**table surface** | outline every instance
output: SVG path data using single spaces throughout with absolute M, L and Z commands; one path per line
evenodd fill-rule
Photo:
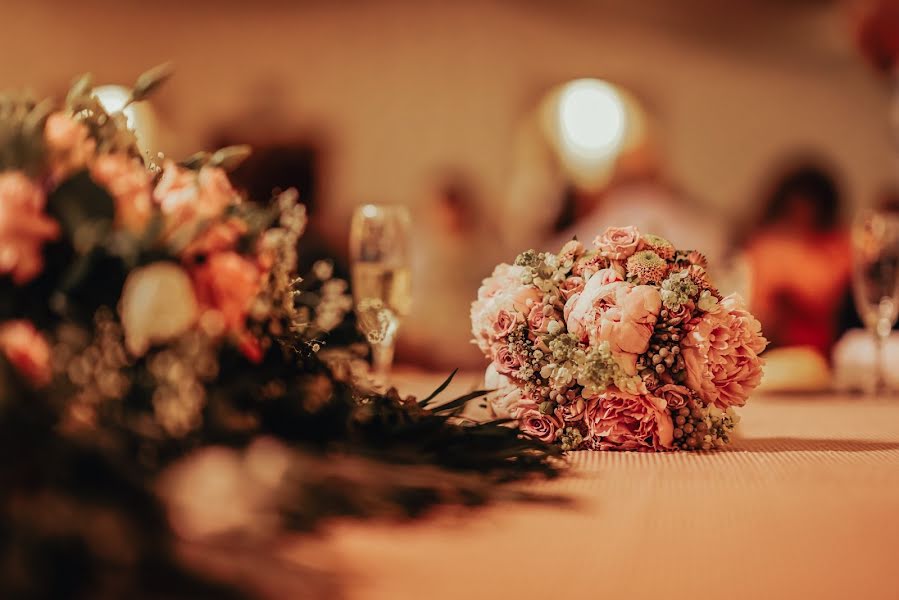
M 529 484 L 532 489 L 568 495 L 576 502 L 574 507 L 502 504 L 463 514 L 443 514 L 409 525 L 339 522 L 330 530 L 325 551 L 349 576 L 345 590 L 352 599 L 446 598 L 578 598 L 611 597 L 644 598 L 899 598 L 899 403 L 830 396 L 781 397 L 761 395 L 743 409 L 738 439 L 728 451 L 698 454 L 572 453 L 570 474 L 557 481 Z M 398 373 L 400 391 L 421 395 L 440 382 L 441 377 Z M 462 392 L 478 384 L 476 375 L 462 376 L 450 391 Z

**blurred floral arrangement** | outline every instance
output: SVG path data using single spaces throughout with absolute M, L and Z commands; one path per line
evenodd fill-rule
M 108 113 L 93 94 L 90 76 L 78 78 L 62 104 L 16 94 L 0 95 L 0 424 L 5 450 L 30 456 L 29 461 L 5 461 L 1 469 L 0 529 L 10 534 L 0 546 L 0 557 L 18 554 L 18 577 L 33 558 L 40 573 L 41 544 L 33 555 L 17 544 L 43 539 L 37 532 L 55 531 L 50 513 L 24 513 L 18 509 L 49 491 L 85 511 L 99 496 L 53 466 L 81 452 L 107 466 L 94 474 L 115 482 L 111 489 L 126 489 L 153 508 L 159 479 L 180 522 L 195 522 L 215 506 L 228 506 L 230 517 L 199 529 L 206 533 L 253 529 L 261 510 L 272 514 L 265 527 L 309 529 L 331 514 L 412 516 L 437 503 L 478 504 L 498 497 L 525 498 L 527 494 L 502 490 L 497 483 L 558 472 L 556 448 L 502 426 L 502 421 L 474 424 L 458 417 L 466 403 L 486 393 L 478 391 L 435 407 L 435 399 L 449 382 L 423 401 L 371 390 L 344 377 L 318 353 L 352 308 L 345 281 L 332 278 L 328 263 L 317 264 L 308 278 L 295 273 L 305 214 L 293 189 L 280 194 L 268 205 L 254 204 L 233 188 L 226 173 L 249 153 L 241 146 L 197 154 L 179 163 L 159 155 L 143 156 L 122 112 Z M 182 475 L 191 464 L 218 471 L 212 479 L 241 481 L 221 497 L 211 497 L 196 487 L 203 477 Z M 143 101 L 171 75 L 167 67 L 157 67 L 137 78 L 128 103 Z M 159 518 L 128 521 L 131 528 L 152 527 L 154 561 L 160 560 Z M 38 578 L 11 586 L 13 595 L 45 584 Z M 233 518 L 235 507 L 244 507 L 243 520 Z M 115 499 L 103 496 L 104 507 L 115 506 Z M 180 533 L 198 530 L 184 524 Z M 203 497 L 203 507 L 189 499 Z
M 496 414 L 516 419 L 522 431 L 540 440 L 557 443 L 565 450 L 707 450 L 726 444 L 738 417 L 733 408 L 742 406 L 761 379 L 763 362 L 759 355 L 767 345 L 758 322 L 735 294 L 723 298 L 708 278 L 706 259 L 697 251 L 678 251 L 668 240 L 630 227 L 611 228 L 595 239 L 592 250 L 573 239 L 557 254 L 530 250 L 517 256 L 514 265 L 502 264 L 483 283 L 471 311 L 474 340 L 491 362 L 486 375 L 487 387 L 499 390 L 487 400 Z

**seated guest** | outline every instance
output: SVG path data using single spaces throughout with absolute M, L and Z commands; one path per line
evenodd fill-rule
M 566 193 L 551 241 L 544 245 L 547 249 L 558 248 L 574 236 L 588 244 L 609 226 L 634 225 L 642 232 L 655 234 L 664 237 L 680 248 L 701 250 L 714 266 L 721 264 L 727 247 L 726 229 L 718 218 L 708 210 L 696 205 L 679 190 L 665 180 L 653 155 L 641 148 L 621 156 L 615 167 L 615 174 L 611 184 L 602 190 L 594 192 L 570 187 Z
M 774 346 L 809 346 L 827 358 L 837 335 L 837 323 L 843 297 L 848 285 L 851 265 L 849 237 L 845 229 L 840 223 L 841 199 L 838 187 L 833 175 L 818 166 L 809 164 L 790 169 L 776 181 L 766 202 L 761 218 L 746 242 L 745 249 L 752 275 L 751 309 L 761 322 L 766 335 Z

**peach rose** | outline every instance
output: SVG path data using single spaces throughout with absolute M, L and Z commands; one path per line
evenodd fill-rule
M 675 384 L 665 384 L 654 391 L 654 395 L 666 402 L 668 409 L 679 409 L 686 405 L 687 401 L 691 398 L 692 394 L 688 388 Z
M 564 422 L 574 422 L 582 420 L 585 416 L 587 405 L 587 401 L 580 397 L 564 405 L 557 406 L 554 412 L 559 419 Z
M 522 432 L 544 442 L 552 442 L 556 440 L 561 430 L 562 424 L 560 420 L 553 415 L 547 415 L 542 413 L 537 409 L 531 408 L 522 413 L 520 419 L 519 426 Z
M 152 210 L 151 197 L 151 177 L 141 161 L 133 157 L 121 153 L 100 155 L 91 165 L 90 173 L 93 180 L 110 192 L 115 202 L 115 222 L 118 227 L 136 233 L 142 231 L 150 218 Z
M 640 241 L 640 235 L 638 230 L 632 226 L 627 227 L 609 227 L 602 236 L 598 236 L 594 242 L 602 256 L 614 261 L 624 261 L 636 251 Z
M 618 286 L 627 284 L 622 283 L 622 277 L 616 269 L 607 268 L 599 271 L 589 278 L 582 292 L 572 294 L 565 304 L 564 315 L 567 327 L 569 332 L 586 340 L 586 331 L 584 327 L 584 321 L 590 312 L 601 305 L 613 296 Z
M 69 175 L 84 168 L 95 154 L 96 141 L 90 137 L 87 127 L 82 123 L 76 121 L 66 114 L 57 112 L 50 115 L 47 119 L 44 129 L 44 139 L 49 155 L 51 177 L 55 182 L 59 182 Z
M 228 330 L 241 338 L 245 332 L 246 320 L 251 303 L 259 292 L 261 283 L 259 270 L 255 263 L 234 252 L 222 252 L 211 255 L 204 263 L 191 268 L 191 274 L 199 304 L 202 308 L 214 310 L 220 313 Z
M 656 287 L 643 285 L 635 286 L 620 285 L 615 288 L 614 305 L 597 313 L 598 319 L 595 320 L 596 330 L 591 333 L 592 342 L 608 341 L 613 352 L 617 351 L 641 354 L 646 350 L 661 308 L 661 300 Z
M 750 393 L 761 382 L 763 361 L 758 355 L 766 348 L 767 340 L 762 336 L 760 323 L 746 310 L 743 300 L 737 295 L 733 294 L 723 298 L 712 311 L 706 313 L 696 322 L 690 325 L 681 346 L 686 369 L 686 383 L 705 402 L 721 408 L 744 405 Z
M 44 214 L 45 198 L 40 188 L 30 179 L 20 171 L 0 173 L 0 274 L 11 274 L 15 284 L 23 285 L 38 275 L 43 267 L 42 247 L 45 242 L 56 239 L 59 234 L 59 226 L 54 220 Z
M 247 224 L 241 219 L 234 217 L 221 222 L 215 223 L 201 233 L 185 247 L 182 253 L 182 258 L 190 258 L 200 255 L 209 255 L 234 249 L 240 239 L 248 230 Z M 271 269 L 273 262 L 265 252 L 261 252 L 258 261 L 261 267 L 265 270 Z
M 612 449 L 621 450 L 665 450 L 673 448 L 673 423 L 664 400 L 650 396 L 628 394 L 615 391 L 608 391 L 589 401 L 585 416 L 592 448 L 602 450 Z
M 153 192 L 153 199 L 159 204 L 169 223 L 169 228 L 173 229 L 187 225 L 195 225 L 204 220 L 221 216 L 227 207 L 239 201 L 239 196 L 232 186 L 223 170 L 215 167 L 202 167 L 198 172 L 181 167 L 171 161 L 166 161 L 162 176 Z
M 42 387 L 48 384 L 52 377 L 50 361 L 51 352 L 48 343 L 41 333 L 37 331 L 31 322 L 23 320 L 15 320 L 0 323 L 0 350 L 21 375 L 36 387 Z

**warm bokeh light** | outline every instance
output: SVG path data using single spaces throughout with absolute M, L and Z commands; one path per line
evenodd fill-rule
M 626 90 L 604 80 L 593 78 L 583 78 L 566 82 L 552 89 L 544 98 L 540 106 L 540 117 L 543 129 L 555 150 L 560 164 L 571 182 L 584 189 L 601 189 L 613 176 L 619 158 L 641 147 L 646 139 L 645 115 L 639 103 Z
M 125 116 L 128 124 L 135 132 L 140 150 L 147 156 L 154 156 L 158 150 L 157 143 L 157 121 L 155 113 L 151 105 L 146 102 L 127 104 L 130 93 L 128 89 L 122 86 L 114 85 L 107 85 L 94 88 L 94 94 L 108 113 L 122 112 Z
M 580 79 L 567 84 L 562 90 L 559 98 L 558 111 L 559 134 L 564 150 L 580 159 L 599 161 L 604 160 L 613 155 L 621 148 L 627 125 L 626 113 L 624 103 L 614 87 L 602 81 L 593 79 Z

